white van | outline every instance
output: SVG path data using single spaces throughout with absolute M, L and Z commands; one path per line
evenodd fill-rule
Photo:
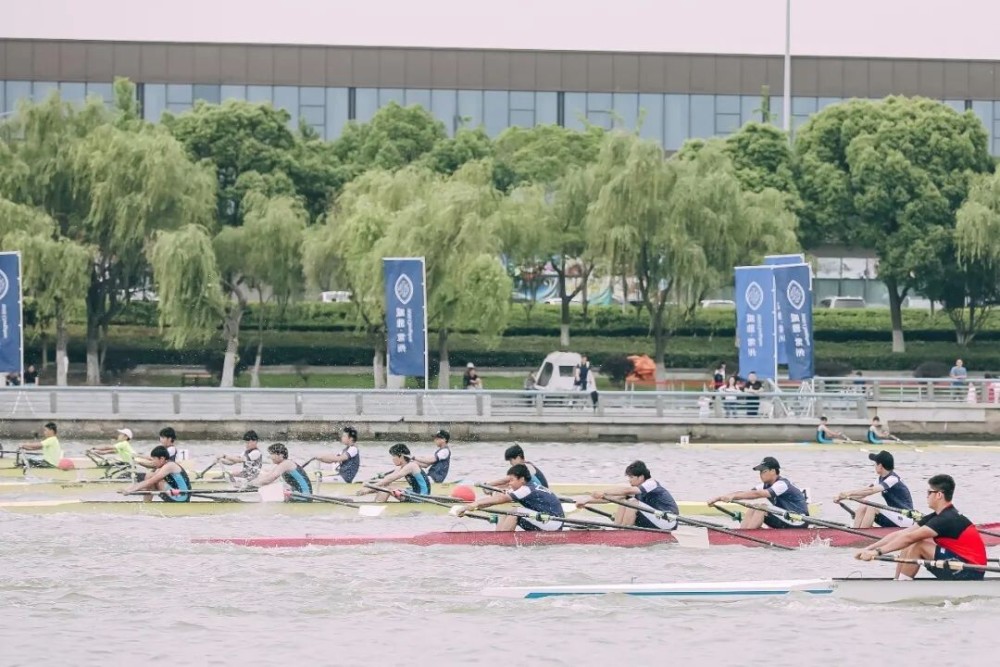
M 539 391 L 556 392 L 569 392 L 579 390 L 574 384 L 574 369 L 580 363 L 581 354 L 572 352 L 554 352 L 547 355 L 540 367 L 533 375 L 535 382 L 535 389 Z M 596 371 L 592 365 L 588 381 L 587 391 L 593 391 L 596 387 Z

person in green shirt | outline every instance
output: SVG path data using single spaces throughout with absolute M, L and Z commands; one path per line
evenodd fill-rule
M 133 436 L 132 430 L 128 428 L 117 429 L 117 438 L 115 443 L 111 445 L 95 447 L 88 450 L 88 456 L 92 454 L 103 457 L 110 455 L 115 455 L 118 459 L 109 463 L 116 464 L 123 464 L 129 466 L 133 465 L 136 455 L 131 443 Z
M 43 438 L 40 442 L 26 443 L 21 445 L 20 449 L 23 454 L 23 459 L 26 472 L 28 467 L 59 467 L 60 462 L 63 458 L 63 451 L 57 436 L 57 425 L 53 422 L 48 422 L 43 427 Z M 31 452 L 41 452 L 40 456 Z

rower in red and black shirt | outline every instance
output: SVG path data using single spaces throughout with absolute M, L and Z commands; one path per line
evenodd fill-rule
M 915 526 L 891 534 L 855 555 L 859 560 L 871 560 L 880 555 L 903 549 L 901 557 L 912 559 L 956 560 L 966 564 L 983 566 L 987 564 L 986 547 L 975 525 L 952 505 L 955 482 L 951 476 L 942 474 L 928 479 L 928 505 L 934 512 L 923 517 Z M 984 571 L 969 569 L 955 570 L 927 566 L 928 570 L 938 579 L 974 580 L 983 579 Z M 896 579 L 912 579 L 919 570 L 919 565 L 901 563 L 897 565 Z

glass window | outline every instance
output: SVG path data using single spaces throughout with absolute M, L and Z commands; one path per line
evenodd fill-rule
M 980 119 L 987 130 L 992 127 L 993 121 L 993 115 L 992 102 L 988 101 L 974 100 L 972 103 L 972 110 Z
M 431 108 L 431 97 L 430 90 L 422 89 L 407 89 L 405 92 L 405 102 L 407 106 L 416 105 L 428 110 Z
M 638 95 L 634 93 L 615 93 L 612 100 L 614 113 L 612 121 L 616 127 L 621 127 L 631 130 L 637 128 L 639 117 L 639 106 Z
M 690 136 L 690 112 L 689 108 L 690 96 L 681 94 L 666 94 L 665 99 L 665 128 L 666 142 L 664 147 L 668 150 L 678 150 Z
M 54 91 L 58 90 L 58 83 L 54 82 L 37 81 L 33 83 L 33 93 L 32 97 L 35 102 L 42 102 Z
M 23 81 L 8 81 L 5 86 L 6 90 L 6 110 L 10 111 L 17 110 L 18 102 L 23 99 L 31 99 L 31 83 Z
M 322 136 L 322 129 L 325 123 L 325 107 L 321 106 L 302 106 L 300 109 L 300 117 L 309 125 L 319 128 Z
M 82 104 L 86 98 L 86 85 L 83 83 L 70 83 L 61 83 L 59 87 L 61 98 L 68 102 Z
M 378 109 L 378 90 L 373 88 L 356 88 L 355 107 L 355 120 L 362 123 L 370 121 Z
M 344 126 L 348 121 L 349 104 L 348 97 L 349 93 L 347 88 L 328 88 L 326 91 L 326 108 L 325 139 L 329 141 L 339 137 Z
M 716 134 L 724 136 L 736 132 L 740 127 L 740 116 L 737 114 L 716 114 Z
M 300 105 L 319 106 L 324 106 L 326 93 L 325 89 L 321 87 L 299 87 Z
M 222 85 L 220 94 L 221 100 L 233 99 L 245 101 L 247 98 L 247 90 L 245 85 Z
M 586 119 L 587 103 L 587 97 L 586 93 L 565 93 L 564 98 L 564 110 L 565 126 L 570 129 L 581 130 L 585 127 L 584 119 Z
M 819 97 L 817 101 L 817 110 L 821 110 L 829 106 L 840 103 L 843 99 L 836 97 Z
M 817 99 L 814 97 L 799 97 L 793 96 L 792 101 L 792 115 L 806 115 L 814 113 L 817 111 Z
M 521 110 L 534 111 L 535 105 L 534 93 L 522 91 L 512 91 L 510 94 L 510 108 L 514 110 Z
M 484 91 L 484 124 L 487 134 L 492 137 L 496 137 L 505 129 L 509 126 L 509 103 L 508 99 L 509 95 L 507 91 Z
M 288 86 L 274 86 L 274 104 L 275 108 L 282 109 L 288 112 L 290 117 L 288 126 L 294 130 L 298 128 L 299 108 L 299 92 L 298 87 Z
M 612 98 L 612 94 L 608 93 L 589 93 L 587 96 L 587 112 L 607 112 L 611 111 L 613 107 Z
M 6 103 L 6 83 L 0 79 L 0 113 L 5 114 L 10 111 Z
M 953 109 L 959 113 L 963 113 L 965 110 L 965 104 L 964 100 L 956 100 L 944 100 L 943 103 Z
M 511 109 L 510 114 L 510 125 L 528 128 L 533 127 L 535 123 L 535 113 L 531 111 Z
M 461 125 L 461 120 L 458 114 L 457 105 L 457 96 L 456 91 L 452 90 L 431 90 L 430 110 L 433 115 L 444 124 L 449 135 L 453 135 Z
M 750 122 L 760 122 L 762 117 L 760 108 L 762 104 L 760 96 L 755 96 L 745 95 L 740 98 L 741 103 L 740 110 L 741 125 Z
M 740 96 L 736 95 L 716 95 L 716 113 L 721 114 L 739 114 L 741 110 Z
M 483 91 L 458 91 L 458 113 L 462 120 L 463 125 L 470 128 L 476 128 L 484 124 Z
M 715 98 L 711 95 L 690 95 L 690 130 L 691 136 L 695 138 L 708 138 L 715 135 Z
M 250 85 L 247 88 L 247 101 L 255 103 L 271 103 L 273 100 L 273 95 L 272 86 Z
M 86 83 L 87 97 L 94 95 L 103 100 L 106 105 L 111 105 L 114 101 L 114 96 L 113 85 L 109 83 Z
M 588 122 L 592 125 L 607 130 L 611 130 L 613 127 L 613 116 L 611 111 L 590 111 L 587 115 Z
M 193 86 L 189 84 L 168 84 L 166 88 L 167 90 L 167 100 L 168 104 L 185 104 L 190 105 L 193 101 Z
M 657 94 L 639 94 L 638 98 L 639 114 L 642 118 L 639 133 L 642 138 L 654 140 L 663 146 L 664 140 L 663 127 L 664 123 L 663 108 L 663 95 Z
M 166 95 L 166 86 L 162 84 L 144 84 L 144 98 L 142 101 L 143 117 L 148 121 L 155 123 L 160 121 L 163 111 L 167 108 Z
M 558 120 L 558 93 L 552 92 L 537 92 L 535 95 L 535 120 L 536 124 L 557 124 Z
M 405 98 L 403 89 L 383 88 L 378 90 L 378 95 L 379 107 L 385 106 L 392 102 L 395 102 L 401 105 L 405 105 Z
M 221 85 L 197 84 L 193 86 L 193 99 L 200 100 L 213 104 L 218 104 L 221 100 Z

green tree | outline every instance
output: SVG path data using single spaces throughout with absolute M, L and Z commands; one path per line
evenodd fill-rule
M 419 161 L 433 151 L 437 145 L 447 139 L 444 125 L 422 107 L 416 105 L 405 107 L 393 102 L 378 110 L 370 122 L 361 124 L 349 123 L 340 136 L 333 144 L 333 152 L 344 166 L 348 181 L 371 169 L 395 170 Z
M 968 342 L 988 319 L 990 309 L 1000 301 L 1000 171 L 994 174 L 977 176 L 971 182 L 967 198 L 956 214 L 957 223 L 954 236 L 955 252 L 958 258 L 957 269 L 942 271 L 942 278 L 956 280 L 956 274 L 973 285 L 967 292 L 970 298 L 962 304 L 969 315 L 961 321 L 962 329 L 957 328 L 961 342 Z M 976 306 L 979 310 L 978 320 L 974 319 Z M 966 332 L 965 341 L 961 339 Z
M 857 100 L 829 107 L 812 117 L 796 134 L 796 182 L 801 199 L 802 239 L 807 246 L 831 241 L 874 250 L 879 258 L 879 276 L 888 289 L 893 333 L 893 352 L 905 351 L 900 307 L 909 291 L 918 285 L 920 275 L 934 271 L 927 261 L 947 254 L 948 233 L 935 233 L 935 229 L 954 230 L 956 211 L 964 200 L 971 176 L 993 170 L 983 126 L 971 111 L 961 115 L 940 102 L 918 98 L 891 97 L 881 102 Z M 935 238 L 940 244 L 928 252 L 926 240 Z
M 538 291 L 545 280 L 545 267 L 551 256 L 549 250 L 551 243 L 548 236 L 551 226 L 549 218 L 552 214 L 551 207 L 546 200 L 546 190 L 537 185 L 522 185 L 501 200 L 495 216 L 496 228 L 501 255 L 505 260 L 508 274 L 514 284 L 527 297 L 520 301 L 525 309 L 527 320 L 531 322 L 531 313 L 537 302 Z
M 495 185 L 504 192 L 523 183 L 550 186 L 572 169 L 584 167 L 596 160 L 605 131 L 592 125 L 582 132 L 555 125 L 539 125 L 531 128 L 511 127 L 500 134 L 495 143 L 496 166 L 495 171 Z
M 493 143 L 482 128 L 471 129 L 465 128 L 460 128 L 453 137 L 438 140 L 430 151 L 419 160 L 419 164 L 435 172 L 448 175 L 452 174 L 468 162 L 490 158 L 493 154 Z

